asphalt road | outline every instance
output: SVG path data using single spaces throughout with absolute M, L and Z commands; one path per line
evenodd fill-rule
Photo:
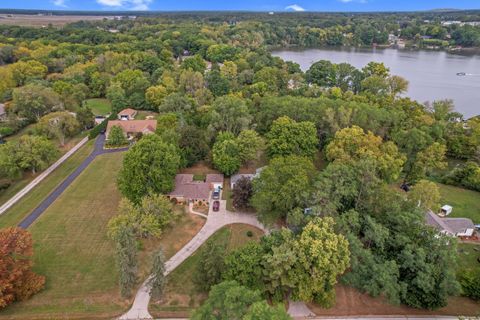
M 28 228 L 66 189 L 88 166 L 97 156 L 102 154 L 120 152 L 125 151 L 129 148 L 115 149 L 109 149 L 105 150 L 103 147 L 105 140 L 105 135 L 101 133 L 97 138 L 95 142 L 94 149 L 90 155 L 59 185 L 41 202 L 39 206 L 34 209 L 29 215 L 22 220 L 18 226 L 24 229 Z M 36 192 L 33 189 L 32 192 Z

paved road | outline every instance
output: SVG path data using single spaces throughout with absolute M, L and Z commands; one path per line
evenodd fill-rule
M 222 199 L 219 212 L 210 211 L 207 218 L 207 221 L 200 231 L 185 246 L 166 262 L 165 267 L 166 267 L 165 276 L 171 272 L 196 251 L 210 236 L 223 227 L 230 224 L 239 223 L 251 225 L 268 232 L 268 231 L 257 219 L 255 215 L 251 214 L 229 212 L 226 208 L 226 202 Z M 150 299 L 150 289 L 147 284 L 148 278 L 141 286 L 136 295 L 131 309 L 119 318 L 123 320 L 153 319 L 148 311 L 148 307 Z
M 105 135 L 101 133 L 97 138 L 95 142 L 94 149 L 90 155 L 59 185 L 42 201 L 40 205 L 33 210 L 29 215 L 22 220 L 18 226 L 24 229 L 28 228 L 66 189 L 88 166 L 98 155 L 117 152 L 125 151 L 129 148 L 115 149 L 109 149 L 105 150 L 103 147 L 105 140 Z

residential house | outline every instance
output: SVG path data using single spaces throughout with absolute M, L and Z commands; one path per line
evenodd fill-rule
M 450 236 L 463 237 L 471 237 L 475 232 L 475 227 L 471 219 L 465 218 L 442 218 L 430 210 L 427 210 L 425 217 L 426 223 L 439 231 L 439 233 L 445 234 Z
M 238 174 L 232 175 L 230 179 L 230 183 L 231 189 L 233 189 L 236 183 L 242 178 L 246 178 L 250 180 L 252 180 L 260 175 L 260 174 L 265 167 L 260 167 L 262 168 L 257 168 L 255 173 L 253 174 Z
M 106 138 L 108 138 L 110 131 L 113 126 L 119 126 L 123 131 L 126 137 L 130 139 L 134 138 L 140 134 L 145 135 L 155 133 L 157 126 L 157 120 L 132 120 L 128 121 L 122 120 L 110 120 L 107 125 L 106 134 Z
M 209 205 L 210 192 L 223 186 L 223 180 L 224 178 L 222 174 L 207 174 L 205 180 L 201 181 L 194 181 L 194 174 L 177 174 L 175 178 L 175 189 L 166 195 L 173 201 L 179 203 L 189 203 Z
M 131 121 L 129 120 L 134 120 L 135 116 L 137 115 L 137 111 L 133 109 L 129 108 L 123 110 L 118 113 L 118 119 L 121 120 L 126 120 Z

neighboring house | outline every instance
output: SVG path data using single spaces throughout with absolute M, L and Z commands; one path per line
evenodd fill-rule
M 5 106 L 4 104 L 0 104 L 0 120 L 6 120 L 7 116 L 6 109 L 5 111 Z
M 134 120 L 135 116 L 137 115 L 137 111 L 133 109 L 129 108 L 123 110 L 118 113 L 118 119 L 121 120 Z
M 257 168 L 255 174 L 236 174 L 231 176 L 230 181 L 231 189 L 233 189 L 236 183 L 242 178 L 248 178 L 246 179 L 252 180 L 260 175 L 260 174 L 265 167 L 260 167 L 262 168 Z
M 107 125 L 106 134 L 107 140 L 109 135 L 110 131 L 113 126 L 119 126 L 123 131 L 126 137 L 130 139 L 133 138 L 139 134 L 145 135 L 155 133 L 157 126 L 157 120 L 133 120 L 129 121 L 119 120 L 110 120 Z
M 209 205 L 210 192 L 214 189 L 222 186 L 224 178 L 222 174 L 207 174 L 205 181 L 194 181 L 193 174 L 178 174 L 175 178 L 175 189 L 166 196 L 178 203 L 193 203 Z
M 426 214 L 425 218 L 427 224 L 437 229 L 440 233 L 452 236 L 463 237 L 472 237 L 475 231 L 475 227 L 471 219 L 465 218 L 442 218 L 430 210 Z

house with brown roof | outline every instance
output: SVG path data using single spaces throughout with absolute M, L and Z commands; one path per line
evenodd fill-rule
M 127 121 L 133 120 L 137 114 L 137 111 L 133 109 L 129 108 L 123 110 L 118 113 L 118 120 L 124 120 L 122 121 L 129 120 Z
M 438 230 L 438 232 L 447 235 L 459 237 L 471 237 L 475 232 L 475 227 L 471 219 L 465 218 L 442 218 L 430 210 L 428 210 L 425 215 L 425 220 L 427 224 Z
M 108 138 L 110 131 L 113 126 L 117 126 L 121 128 L 127 138 L 130 139 L 134 138 L 141 134 L 142 135 L 152 134 L 155 133 L 157 126 L 157 120 L 133 120 L 129 121 L 121 120 L 110 120 L 107 125 L 106 134 L 106 138 Z
M 177 174 L 175 178 L 175 189 L 167 195 L 172 201 L 179 203 L 189 203 L 209 205 L 210 195 L 211 191 L 222 187 L 224 178 L 223 174 L 207 174 L 204 181 L 196 181 L 193 174 Z

